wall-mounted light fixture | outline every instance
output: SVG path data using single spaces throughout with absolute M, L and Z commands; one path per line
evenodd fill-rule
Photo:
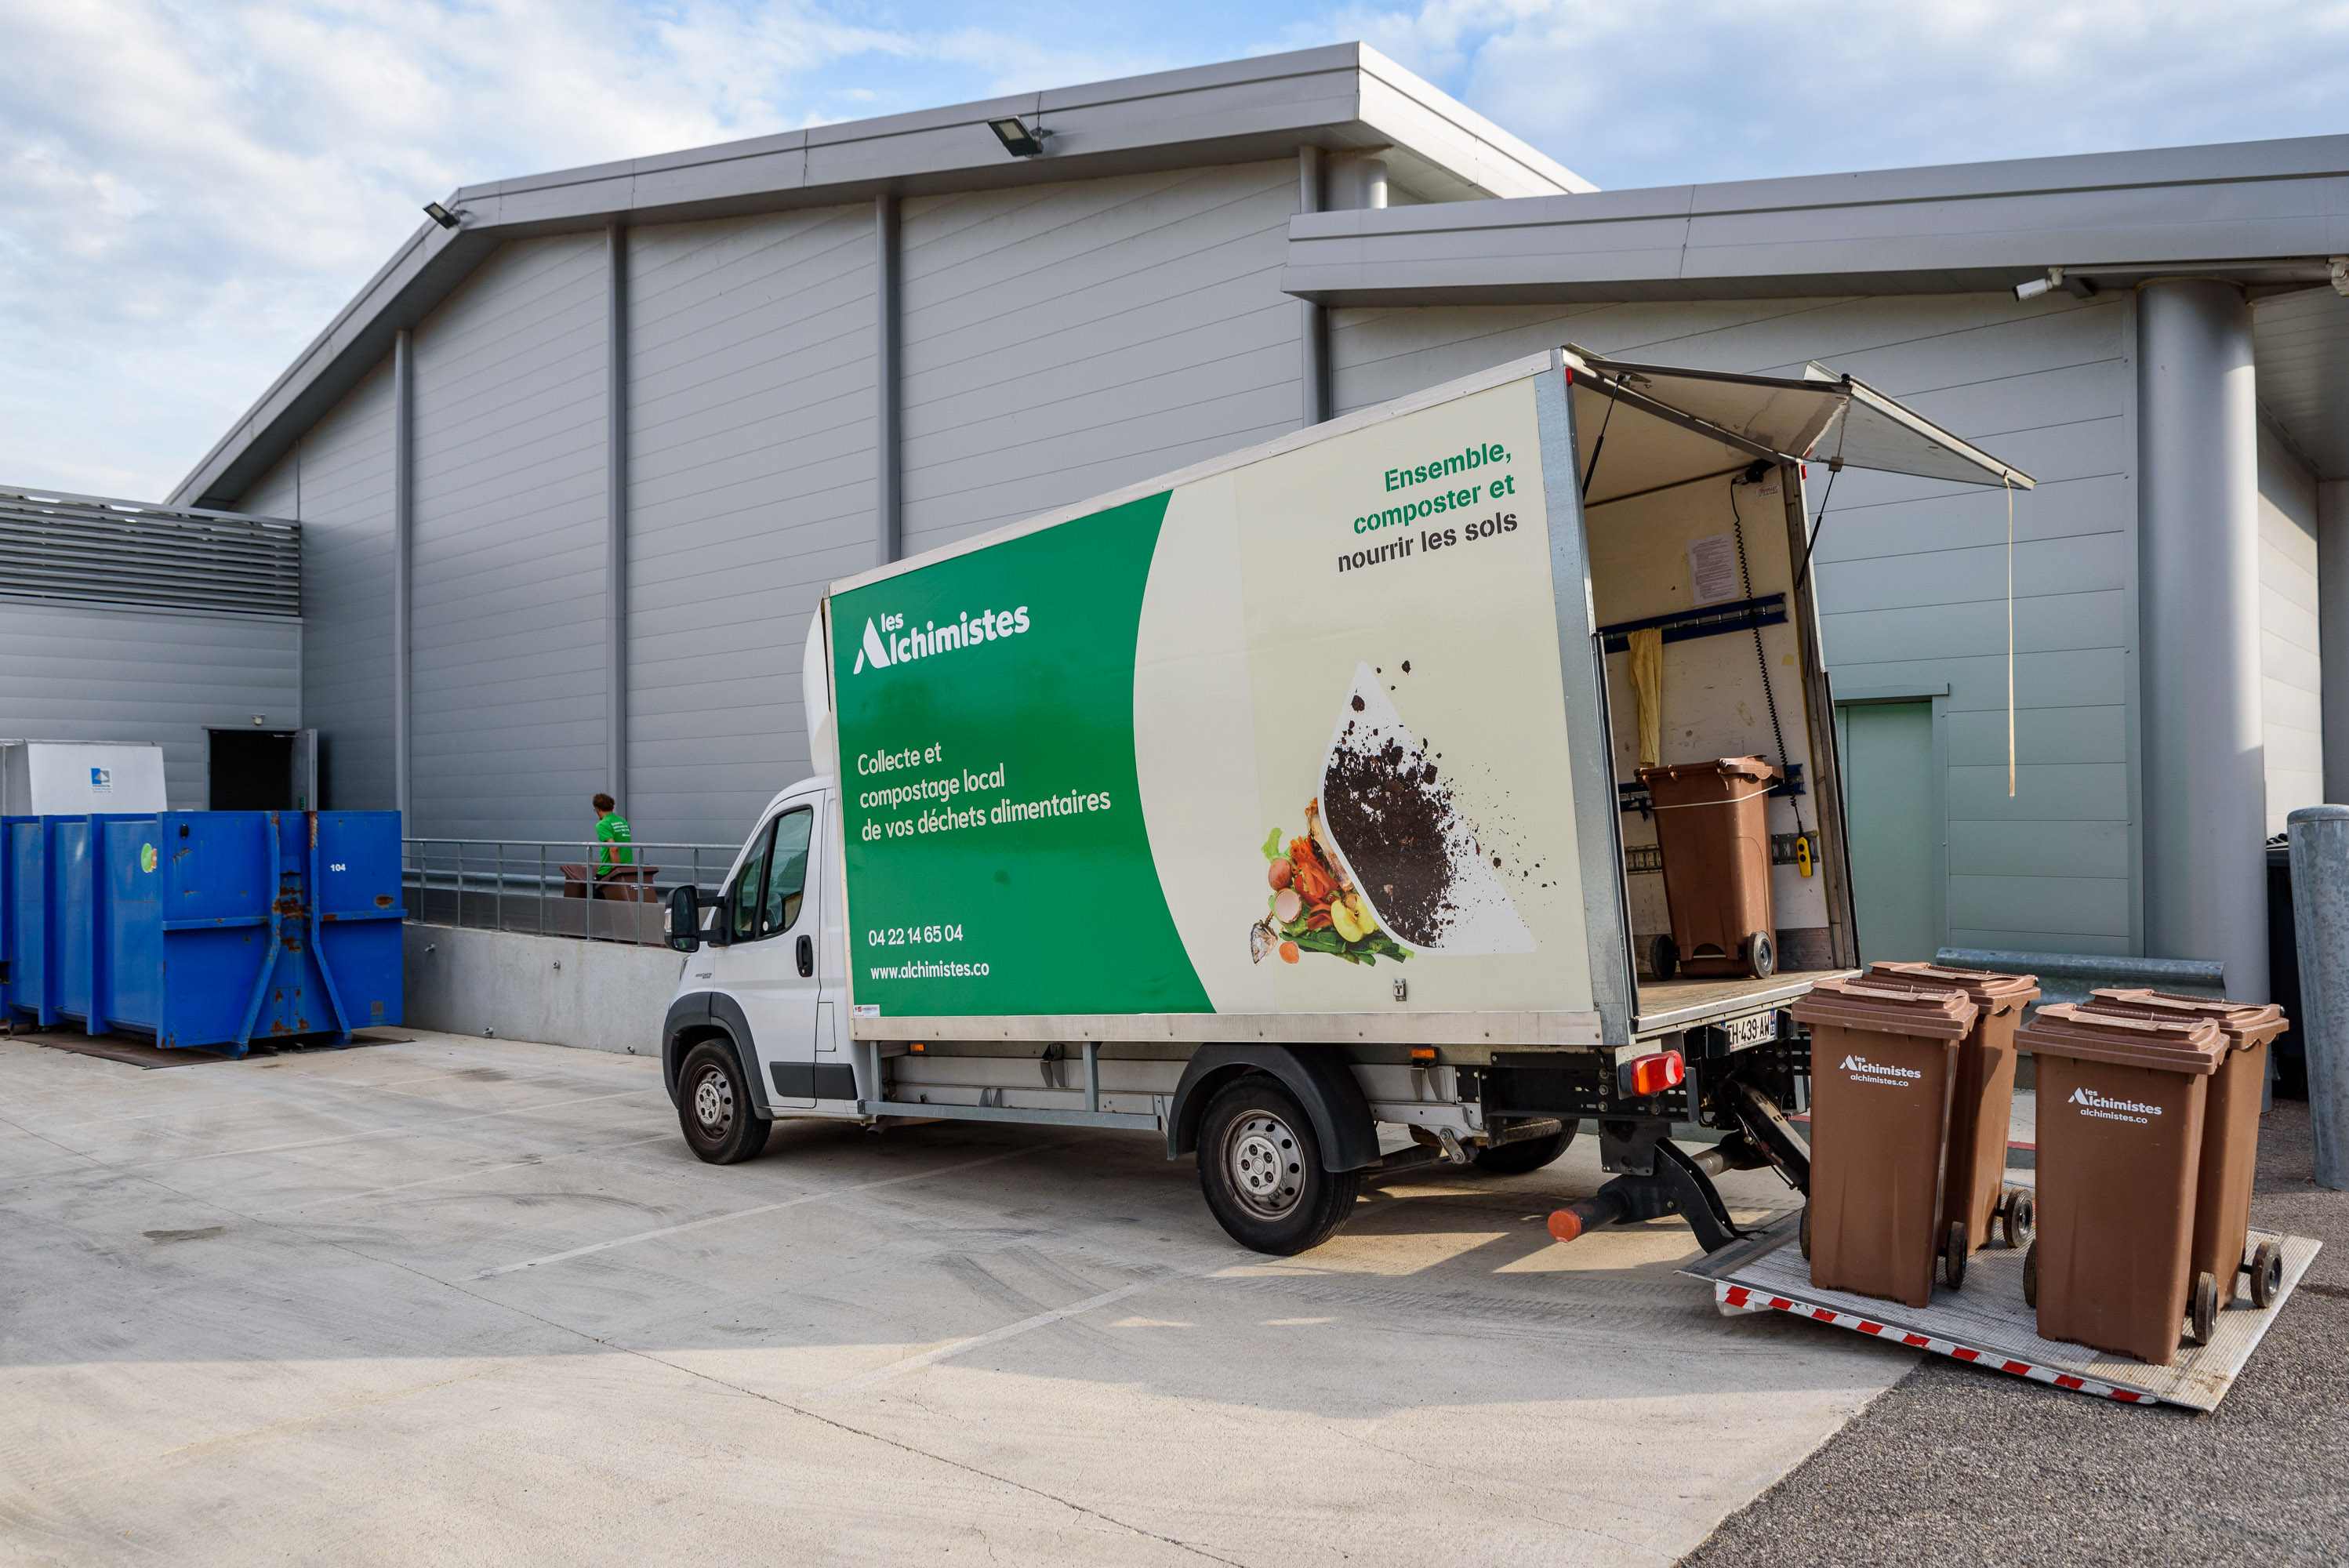
M 988 121 L 989 126 L 1010 155 L 1019 159 L 1041 156 L 1045 152 L 1044 140 L 1052 133 L 1040 127 L 1031 129 L 1016 116 Z
M 2060 289 L 2077 298 L 2085 299 L 2094 296 L 2097 291 L 2092 280 L 2084 276 L 2067 275 L 2064 266 L 2049 267 L 2044 277 L 2027 281 L 2015 286 L 2013 293 L 2018 301 L 2027 301 Z
M 464 209 L 451 210 L 436 201 L 425 204 L 422 211 L 442 228 L 452 230 L 458 228 L 466 213 Z

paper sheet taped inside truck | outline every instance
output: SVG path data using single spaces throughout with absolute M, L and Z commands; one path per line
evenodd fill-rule
M 241 1055 L 255 1039 L 346 1038 L 355 1028 L 399 1023 L 402 994 L 400 818 L 397 812 L 166 812 L 150 815 L 6 818 L 0 877 L 0 957 L 5 957 L 5 1006 L 11 1016 L 47 1026 L 73 1022 L 92 1035 L 123 1031 L 147 1036 L 164 1047 L 201 1047 Z
M 1651 957 L 1660 978 L 1669 978 L 1671 966 L 1689 975 L 1769 975 L 1775 968 L 1775 921 L 1766 799 L 1782 770 L 1757 756 L 1640 769 L 1636 777 L 1651 794 L 1663 866 L 1674 953 Z

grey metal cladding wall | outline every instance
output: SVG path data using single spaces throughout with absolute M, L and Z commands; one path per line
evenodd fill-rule
M 1332 355 L 1339 407 L 1358 407 L 1569 339 L 1627 358 L 1789 375 L 1812 357 L 1861 377 L 2039 478 L 2040 487 L 2014 502 L 2019 791 L 2005 797 L 2005 510 L 2002 492 L 1849 470 L 1838 479 L 1817 557 L 1825 645 L 1837 690 L 1947 682 L 1948 941 L 1968 946 L 2112 953 L 2134 951 L 2138 900 L 2132 874 L 2129 603 L 2134 583 L 2134 377 L 2124 295 L 2017 303 L 2004 294 L 1523 307 L 1349 310 L 1334 313 Z M 1809 478 L 1815 508 L 1827 477 L 1816 464 Z
M 301 623 L 287 618 L 170 613 L 113 606 L 74 606 L 0 602 L 0 734 L 11 738 L 158 742 L 163 746 L 169 801 L 174 809 L 199 810 L 205 805 L 205 727 L 247 727 L 257 713 L 271 726 L 294 726 L 300 717 Z
M 1278 288 L 1298 186 L 1296 163 L 1287 160 L 907 201 L 903 218 L 905 546 L 912 553 L 1295 429 L 1302 416 L 1299 337 L 1301 305 Z
M 519 240 L 504 246 L 415 330 L 411 831 L 463 837 L 580 838 L 593 827 L 588 800 L 605 778 L 605 278 L 603 235 Z
M 740 839 L 775 790 L 808 773 L 808 747 L 798 680 L 807 622 L 827 583 L 874 562 L 874 212 L 870 205 L 633 230 L 629 253 L 630 734 L 627 811 L 639 839 L 722 842 Z
M 336 810 L 391 810 L 395 805 L 391 633 L 393 608 L 393 385 L 388 357 L 311 428 L 245 499 L 254 505 L 268 500 L 305 524 L 304 598 L 307 613 L 302 683 L 305 722 L 320 732 L 322 800 Z

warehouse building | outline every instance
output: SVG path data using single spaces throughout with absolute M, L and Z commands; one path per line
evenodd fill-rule
M 1627 360 L 1798 376 L 1814 361 L 1867 380 L 2039 480 L 2013 507 L 2015 793 L 2007 795 L 2008 505 L 2002 492 L 1860 473 L 1812 474 L 1821 611 L 1861 849 L 1862 917 L 1906 954 L 1935 946 L 2221 959 L 2234 995 L 2265 993 L 2262 840 L 2291 809 L 2349 789 L 2348 677 L 2349 630 L 2340 485 L 2349 469 L 2349 137 L 1605 193 L 1364 46 L 1343 46 L 831 127 L 458 191 L 183 481 L 172 504 L 298 521 L 304 540 L 301 722 L 319 731 L 330 805 L 405 808 L 412 832 L 483 841 L 578 838 L 587 795 L 609 788 L 649 840 L 730 841 L 808 760 L 797 667 L 808 616 L 827 581 L 1564 342 Z

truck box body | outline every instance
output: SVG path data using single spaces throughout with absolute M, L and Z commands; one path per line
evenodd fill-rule
M 1586 748 L 1603 744 L 1588 673 L 1569 696 L 1562 670 L 1534 383 L 1526 377 L 1058 522 L 928 557 L 831 599 L 856 1032 L 955 1031 L 948 1020 L 1028 1020 L 1046 1038 L 1424 1038 L 1432 1032 L 1485 1041 L 1597 1045 L 1600 1037 L 1570 778 L 1578 720 Z M 1299 913 L 1277 921 L 1268 867 L 1313 840 L 1319 877 L 1348 864 L 1371 927 L 1338 926 L 1302 889 L 1317 871 L 1291 862 Z

